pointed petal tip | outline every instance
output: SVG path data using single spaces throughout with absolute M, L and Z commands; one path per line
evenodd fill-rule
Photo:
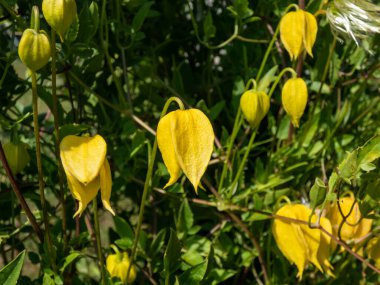
M 103 206 L 106 210 L 107 210 L 114 216 L 116 215 L 109 202 L 110 201 L 102 200 Z

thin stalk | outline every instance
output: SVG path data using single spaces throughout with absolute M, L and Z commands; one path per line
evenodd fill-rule
M 103 257 L 101 240 L 100 233 L 99 220 L 98 211 L 97 198 L 96 196 L 93 200 L 94 223 L 94 229 L 96 238 L 97 250 L 98 257 L 100 269 L 101 271 L 101 283 L 102 285 L 106 285 L 106 274 L 104 265 L 104 261 Z
M 297 77 L 297 74 L 295 70 L 289 67 L 285 68 L 284 68 L 276 78 L 268 94 L 268 96 L 270 99 L 272 95 L 279 82 L 282 77 L 286 72 L 290 72 L 291 73 L 293 78 Z
M 36 157 L 38 173 L 40 200 L 42 208 L 43 215 L 43 219 L 45 227 L 46 240 L 49 253 L 50 258 L 51 257 L 53 269 L 56 269 L 54 257 L 53 253 L 53 249 L 52 242 L 50 234 L 49 221 L 47 210 L 46 199 L 45 201 L 44 185 L 41 152 L 40 137 L 39 133 L 38 112 L 38 105 L 37 98 L 38 100 L 37 89 L 37 81 L 35 72 L 31 71 L 32 83 L 32 98 L 33 112 L 34 132 L 36 143 Z
M 66 216 L 65 197 L 64 186 L 63 188 L 64 183 L 63 178 L 64 176 L 62 163 L 60 159 L 60 141 L 59 128 L 58 105 L 58 99 L 56 89 L 57 88 L 56 83 L 56 33 L 52 28 L 51 35 L 51 51 L 52 49 L 51 56 L 52 60 L 51 61 L 52 85 L 53 109 L 54 122 L 55 136 L 55 153 L 58 164 L 59 185 L 60 191 L 60 199 L 62 210 L 62 231 L 63 231 L 62 235 L 63 239 L 63 251 L 65 251 L 67 247 L 67 227 Z
M 148 168 L 144 185 L 143 193 L 141 201 L 139 214 L 137 227 L 131 253 L 130 262 L 127 272 L 127 276 L 126 280 L 129 280 L 129 276 L 131 268 L 135 259 L 137 248 L 138 243 L 141 230 L 145 208 L 146 201 L 148 194 L 151 182 L 153 172 L 153 168 L 156 156 L 157 150 L 157 137 L 155 137 L 153 148 L 150 155 L 149 160 Z M 183 110 L 185 109 L 183 103 L 179 98 L 175 97 L 170 97 L 166 102 L 162 111 L 160 118 L 162 118 L 166 114 L 170 105 L 174 100 L 178 104 L 180 109 Z

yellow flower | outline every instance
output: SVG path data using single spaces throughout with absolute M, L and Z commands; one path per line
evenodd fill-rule
M 49 25 L 57 32 L 63 42 L 66 32 L 74 21 L 77 15 L 77 8 L 75 0 L 43 0 L 42 5 L 42 10 L 45 18 Z
M 33 29 L 26 29 L 23 33 L 19 44 L 18 51 L 19 56 L 22 62 L 31 70 L 35 72 L 45 66 L 48 62 L 50 58 L 51 54 L 51 50 L 50 41 L 45 31 L 40 30 L 38 32 Z
M 183 171 L 194 187 L 196 192 L 201 178 L 206 170 L 213 150 L 214 134 L 212 126 L 209 120 L 200 110 L 193 109 L 187 110 L 177 110 L 169 113 L 160 120 L 157 129 L 157 142 L 165 164 L 171 177 L 165 187 L 165 188 L 175 183 L 178 179 Z
M 129 263 L 130 265 L 130 260 L 128 255 L 127 252 L 120 253 L 118 252 L 115 254 L 111 254 L 107 257 L 106 262 L 106 266 L 107 270 L 111 276 L 111 277 L 115 277 L 120 278 L 123 284 L 130 283 L 134 282 L 136 278 L 136 271 L 134 267 L 135 266 L 131 266 L 128 278 L 127 278 Z
M 292 78 L 287 80 L 283 87 L 282 92 L 282 100 L 283 106 L 286 112 L 290 117 L 292 122 L 295 127 L 299 127 L 299 121 L 304 112 L 307 103 L 308 95 L 307 87 L 305 81 L 301 78 Z
M 312 56 L 312 48 L 315 42 L 318 29 L 317 20 L 316 22 L 315 16 L 301 9 L 297 10 L 298 11 L 289 12 L 283 16 L 280 22 L 280 34 L 281 40 L 285 48 L 288 52 L 292 60 L 297 58 L 301 53 L 305 49 L 310 56 Z
M 370 232 L 372 224 L 372 219 L 362 219 L 362 218 L 358 203 L 355 203 L 355 197 L 342 197 L 338 202 L 330 206 L 327 213 L 327 216 L 332 224 L 333 234 L 338 237 L 338 232 L 341 224 L 343 220 L 342 213 L 345 217 L 350 213 L 345 222 L 342 226 L 340 230 L 340 236 L 345 242 L 351 241 L 355 241 L 366 235 Z M 340 207 L 341 213 L 339 210 L 338 203 Z
M 268 95 L 263 92 L 260 92 L 252 90 L 247 90 L 249 91 L 244 92 L 240 100 L 240 105 L 243 113 L 246 119 L 253 128 L 257 128 L 264 117 L 265 117 L 269 110 L 270 101 Z
M 11 142 L 10 142 L 3 144 L 3 149 L 8 163 L 13 175 L 15 175 L 23 170 L 29 162 L 30 161 L 30 157 L 27 151 L 28 144 L 22 143 L 22 142 L 15 144 Z
M 375 266 L 378 268 L 380 268 L 380 238 L 378 237 L 374 237 L 369 241 L 367 245 L 366 250 L 368 257 L 375 261 Z
M 330 251 L 329 250 L 329 246 L 331 242 L 331 238 L 327 235 L 318 229 L 312 229 L 306 224 L 283 220 L 279 218 L 275 218 L 272 227 L 273 234 L 278 247 L 284 255 L 293 265 L 294 262 L 298 269 L 298 276 L 300 280 L 304 270 L 308 263 L 309 262 L 313 263 L 319 270 L 333 276 L 331 271 L 332 267 L 328 260 Z M 307 222 L 311 213 L 311 210 L 303 205 L 299 204 L 290 205 L 289 204 L 284 206 L 277 211 L 276 215 Z M 331 224 L 327 219 L 322 217 L 320 221 L 321 226 L 329 232 L 331 232 Z M 317 217 L 313 214 L 312 222 L 316 221 Z
M 106 158 L 107 144 L 101 136 L 97 135 L 93 137 L 84 137 L 69 135 L 62 140 L 60 146 L 60 155 L 67 178 L 69 188 L 74 198 L 79 201 L 79 207 L 74 216 L 82 214 L 88 203 L 95 198 L 100 188 L 103 206 L 114 215 L 115 214 L 110 205 L 109 201 L 111 193 L 112 183 L 110 167 Z

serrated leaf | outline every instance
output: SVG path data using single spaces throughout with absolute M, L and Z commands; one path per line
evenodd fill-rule
M 347 183 L 350 183 L 350 181 L 358 171 L 358 166 L 357 162 L 358 152 L 359 151 L 355 150 L 351 152 L 346 156 L 346 157 L 340 164 L 338 167 L 339 171 L 339 176 L 344 179 Z
M 16 285 L 23 266 L 25 255 L 25 250 L 24 250 L 14 259 L 4 267 L 0 270 L 0 284 L 5 285 Z

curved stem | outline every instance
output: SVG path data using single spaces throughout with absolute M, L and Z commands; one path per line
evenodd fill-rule
M 126 280 L 129 280 L 129 274 L 136 256 L 137 251 L 137 247 L 141 230 L 145 208 L 146 201 L 148 194 L 151 182 L 153 172 L 153 168 L 156 156 L 157 150 L 157 137 L 155 137 L 153 148 L 150 154 L 148 168 L 144 185 L 143 193 L 141 201 L 137 227 L 131 253 L 130 262 L 127 272 L 127 276 Z M 172 102 L 176 102 L 181 110 L 185 110 L 183 103 L 179 98 L 175 97 L 170 97 L 166 102 L 162 111 L 160 118 L 166 115 L 169 107 Z
M 36 157 L 38 173 L 39 186 L 40 200 L 42 208 L 43 215 L 43 219 L 45 227 L 46 240 L 49 253 L 52 262 L 52 266 L 54 270 L 56 269 L 54 256 L 52 242 L 50 234 L 49 221 L 47 210 L 46 200 L 45 199 L 44 186 L 43 173 L 41 155 L 41 150 L 39 130 L 38 115 L 38 105 L 37 84 L 36 73 L 30 70 L 32 79 L 32 98 L 33 112 L 34 132 L 36 144 Z
M 268 96 L 270 99 L 272 95 L 279 82 L 282 77 L 286 72 L 290 72 L 291 73 L 293 78 L 295 78 L 297 77 L 297 73 L 296 72 L 293 68 L 287 67 L 288 68 L 284 68 L 277 77 L 272 86 L 268 94 Z
M 63 169 L 62 163 L 60 159 L 60 141 L 59 128 L 58 105 L 58 101 L 56 89 L 56 33 L 52 28 L 51 35 L 51 62 L 52 84 L 53 110 L 55 135 L 55 154 L 58 165 L 59 186 L 60 190 L 60 201 L 62 209 L 62 225 L 63 251 L 65 251 L 67 247 L 67 231 L 66 212 L 65 197 L 64 186 L 63 188 L 64 183 L 63 178 L 64 178 Z
M 40 28 L 40 24 L 39 11 L 38 6 L 34 6 L 32 7 L 31 18 L 31 28 L 35 30 L 37 32 L 39 32 Z
M 104 285 L 106 284 L 106 274 L 104 265 L 104 261 L 103 257 L 101 240 L 100 233 L 99 221 L 98 210 L 97 202 L 97 198 L 96 196 L 93 200 L 94 223 L 94 228 L 96 239 L 97 247 L 97 251 L 100 269 L 101 271 L 101 284 Z

